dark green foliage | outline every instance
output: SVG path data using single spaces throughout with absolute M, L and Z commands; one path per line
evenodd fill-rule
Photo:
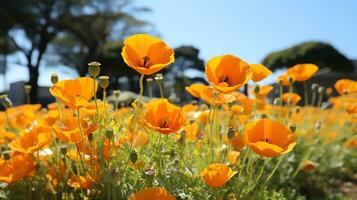
M 340 71 L 349 72 L 353 71 L 354 67 L 352 62 L 337 50 L 331 45 L 327 43 L 319 42 L 306 42 L 283 50 L 271 53 L 263 59 L 262 63 L 267 66 L 271 69 L 274 70 L 285 67 L 290 67 L 296 64 L 301 63 L 312 63 L 318 65 L 320 69 L 323 68 L 329 68 L 334 71 Z

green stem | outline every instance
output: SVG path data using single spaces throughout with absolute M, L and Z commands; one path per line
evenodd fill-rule
M 307 87 L 307 83 L 305 82 L 303 82 L 304 92 L 305 107 L 306 106 L 308 106 L 308 100 Z
M 280 165 L 282 161 L 284 158 L 284 156 L 281 156 L 277 163 L 267 178 L 265 182 L 265 184 L 271 179 L 277 169 Z

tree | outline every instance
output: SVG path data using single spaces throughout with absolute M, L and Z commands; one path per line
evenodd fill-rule
M 334 71 L 341 71 L 350 72 L 354 70 L 353 63 L 331 45 L 326 43 L 320 42 L 304 42 L 306 43 L 299 44 L 290 48 L 286 49 L 276 52 L 271 53 L 263 59 L 262 63 L 268 67 L 273 70 L 284 67 L 290 67 L 296 64 L 301 63 L 312 63 L 317 65 L 321 68 L 328 68 Z
M 81 5 L 85 1 L 77 0 L 14 0 L 10 1 L 2 0 L 0 6 L 2 9 L 2 17 L 0 21 L 4 21 L 9 20 L 11 30 L 6 32 L 7 36 L 12 42 L 18 51 L 20 51 L 25 57 L 30 79 L 29 83 L 32 85 L 31 96 L 32 100 L 37 101 L 37 95 L 39 72 L 39 68 L 44 55 L 49 45 L 59 32 L 58 27 L 61 21 L 62 16 L 70 10 L 75 5 Z M 21 33 L 22 37 L 18 37 Z
M 119 1 L 111 0 L 105 1 L 94 1 L 90 4 L 91 12 L 88 12 L 88 8 L 77 8 L 75 11 L 78 15 L 69 15 L 64 16 L 61 28 L 65 32 L 57 37 L 54 43 L 54 51 L 60 56 L 62 64 L 64 64 L 75 68 L 81 77 L 87 74 L 87 63 L 94 60 L 105 57 L 106 52 L 110 54 L 112 49 L 116 49 L 120 46 L 107 45 L 112 43 L 117 44 L 121 42 L 127 36 L 137 31 L 142 27 L 148 25 L 148 23 L 140 20 L 131 15 L 128 7 L 130 7 L 132 1 L 123 0 Z M 131 9 L 137 13 L 149 11 L 149 9 L 142 7 L 136 7 Z M 120 52 L 116 51 L 116 57 L 120 57 Z M 105 48 L 109 46 L 111 48 Z M 112 57 L 112 55 L 107 56 Z

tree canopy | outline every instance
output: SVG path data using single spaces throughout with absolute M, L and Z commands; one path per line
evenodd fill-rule
M 353 63 L 341 53 L 331 45 L 327 43 L 319 42 L 306 42 L 283 50 L 271 53 L 263 59 L 262 63 L 267 66 L 271 69 L 274 70 L 285 67 L 290 67 L 296 64 L 301 63 L 312 63 L 317 65 L 321 68 L 328 68 L 334 71 L 339 71 L 350 72 L 354 70 Z

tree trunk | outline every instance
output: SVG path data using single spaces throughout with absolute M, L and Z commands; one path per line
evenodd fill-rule
M 39 102 L 38 95 L 38 83 L 39 73 L 38 68 L 30 66 L 27 67 L 31 68 L 29 70 L 30 74 L 30 78 L 29 83 L 31 86 L 32 87 L 30 95 L 30 103 L 37 103 Z

